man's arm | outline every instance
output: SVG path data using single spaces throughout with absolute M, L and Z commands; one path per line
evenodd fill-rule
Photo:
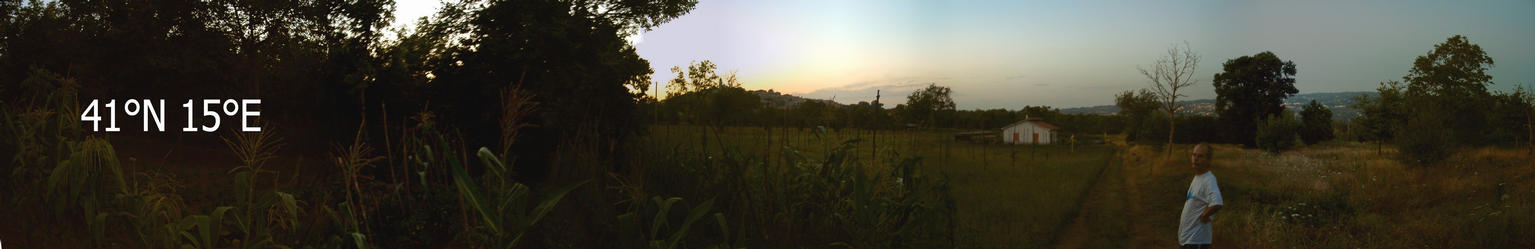
M 1210 216 L 1211 216 L 1220 210 L 1224 205 L 1214 205 L 1207 208 L 1204 211 L 1199 217 L 1199 221 L 1207 223 L 1210 221 Z

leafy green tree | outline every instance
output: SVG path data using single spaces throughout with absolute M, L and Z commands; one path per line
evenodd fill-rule
M 951 89 L 947 87 L 931 84 L 922 90 L 915 91 L 908 95 L 905 112 L 903 117 L 906 122 L 918 124 L 927 127 L 931 127 L 935 126 L 938 120 L 942 120 L 955 112 L 955 105 L 951 96 Z
M 1228 125 L 1226 129 L 1228 141 L 1250 145 L 1254 144 L 1254 136 L 1256 132 L 1258 120 L 1278 114 L 1284 110 L 1283 100 L 1299 92 L 1294 85 L 1295 81 L 1296 67 L 1293 62 L 1280 60 L 1273 52 L 1264 52 L 1251 56 L 1244 56 L 1229 60 L 1223 64 L 1223 72 L 1215 74 L 1213 83 L 1217 94 L 1216 110 L 1224 124 Z
M 1169 119 L 1165 112 L 1151 112 L 1131 133 L 1127 140 L 1142 144 L 1153 145 L 1165 145 L 1168 141 L 1161 140 L 1169 135 L 1166 133 L 1171 130 L 1167 126 L 1172 123 Z
M 711 97 L 711 101 L 707 107 L 709 111 L 708 116 L 714 120 L 713 123 L 717 125 L 746 125 L 752 115 L 760 105 L 760 97 L 754 94 L 748 92 L 744 89 L 739 87 L 725 87 L 713 89 L 707 94 Z
M 651 80 L 649 62 L 639 56 L 626 38 L 636 30 L 648 29 L 687 13 L 695 5 L 695 1 L 545 1 L 468 0 L 449 3 L 435 18 L 431 35 L 441 35 L 442 46 L 429 52 L 434 55 L 428 66 L 431 80 L 426 90 L 433 108 L 444 122 L 458 124 L 464 134 L 496 134 L 500 129 L 496 123 L 501 89 L 516 87 L 529 92 L 539 107 L 529 120 L 531 126 L 523 131 L 511 146 L 524 170 L 519 175 L 534 183 L 547 174 L 558 148 L 589 143 L 623 142 L 642 130 L 634 116 L 635 98 L 632 89 Z M 590 146 L 598 149 L 587 154 L 594 158 L 612 158 L 619 152 L 604 146 Z M 467 136 L 464 144 L 492 144 L 497 142 L 480 136 Z M 603 167 L 603 165 L 580 165 L 560 168 L 585 172 L 602 172 L 598 170 L 578 170 L 582 167 Z
M 1410 71 L 1403 79 L 1406 85 L 1403 93 L 1407 116 L 1403 126 L 1396 134 L 1396 141 L 1405 162 L 1417 165 L 1432 165 L 1448 157 L 1452 150 L 1462 146 L 1486 143 L 1485 133 L 1489 131 L 1487 109 L 1492 107 L 1491 95 L 1486 88 L 1493 78 L 1485 72 L 1494 62 L 1478 45 L 1470 43 L 1465 36 L 1456 35 L 1435 46 L 1428 54 L 1416 58 Z
M 742 88 L 734 73 L 721 76 L 717 71 L 717 66 L 709 60 L 694 62 L 685 69 L 676 66 L 670 70 L 677 75 L 668 83 L 668 99 L 664 102 L 673 111 L 690 121 L 715 125 L 744 125 L 761 105 L 760 97 Z
M 1305 105 L 1300 113 L 1302 121 L 1302 125 L 1300 135 L 1303 141 L 1308 145 L 1319 143 L 1323 141 L 1329 140 L 1334 137 L 1332 126 L 1332 111 L 1315 100 L 1312 100 L 1309 104 Z
M 1516 86 L 1512 92 L 1502 92 L 1494 94 L 1494 102 L 1491 124 L 1494 129 L 1492 133 L 1496 142 L 1515 145 L 1530 143 L 1532 116 L 1535 116 L 1535 106 L 1532 106 L 1532 101 L 1535 97 L 1522 86 Z
M 374 82 L 378 64 L 371 55 L 383 28 L 389 24 L 391 1 L 381 0 L 273 1 L 161 1 L 131 4 L 115 1 L 0 1 L 0 58 L 0 82 L 19 82 L 38 69 L 49 72 L 58 72 L 79 86 L 81 99 L 136 97 L 178 99 L 224 96 L 267 99 L 261 106 L 263 112 L 285 115 L 264 115 L 260 122 L 313 128 L 284 130 L 286 136 L 322 144 L 351 132 L 338 132 L 356 126 L 315 124 L 356 123 L 361 112 L 352 111 L 361 103 L 362 89 Z M 184 117 L 167 116 L 167 123 L 185 122 Z M 16 92 L 0 92 L 0 99 L 10 99 Z
M 1138 92 L 1130 91 L 1126 91 L 1116 95 L 1115 100 L 1116 105 L 1120 108 L 1118 115 L 1123 119 L 1125 129 L 1124 131 L 1128 138 L 1135 138 L 1139 137 L 1136 133 L 1145 122 L 1158 107 L 1160 105 L 1155 94 L 1146 89 L 1142 89 Z
M 1301 123 L 1295 119 L 1294 114 L 1288 110 L 1282 110 L 1280 113 L 1267 117 L 1259 122 L 1259 126 L 1256 132 L 1254 140 L 1257 147 L 1275 153 L 1292 148 L 1296 146 L 1297 134 L 1301 127 Z
M 983 111 L 979 114 L 981 125 L 971 128 L 984 129 L 996 129 L 1018 121 L 1020 117 L 1012 112 L 1001 108 L 991 109 Z
M 1218 118 L 1214 116 L 1202 115 L 1186 115 L 1178 117 L 1176 124 L 1178 130 L 1193 131 L 1214 131 L 1220 129 L 1220 124 Z M 1186 132 L 1178 134 L 1175 138 L 1176 143 L 1190 144 L 1197 143 L 1219 141 L 1218 133 L 1212 132 Z
M 705 60 L 700 62 L 696 61 L 691 63 L 686 69 L 679 67 L 674 67 L 670 70 L 677 75 L 667 84 L 667 94 L 670 97 L 717 88 L 728 87 L 735 87 L 739 88 L 741 85 L 736 79 L 735 75 L 731 74 L 724 76 L 720 76 L 717 71 L 719 67 L 710 60 Z
M 1021 116 L 1016 119 L 1031 118 L 1038 118 L 1049 121 L 1054 119 L 1061 114 L 1059 109 L 1047 106 L 1025 106 L 1019 110 Z
M 1484 142 L 1484 133 L 1489 130 L 1487 110 L 1491 107 L 1491 95 L 1487 90 L 1487 86 L 1492 84 L 1492 76 L 1485 73 L 1494 63 L 1478 45 L 1470 43 L 1465 36 L 1456 35 L 1449 38 L 1443 43 L 1437 45 L 1427 54 L 1416 58 L 1410 71 L 1402 80 L 1406 84 L 1405 95 L 1412 118 L 1429 119 L 1422 121 L 1428 123 L 1441 123 L 1451 134 L 1451 146 L 1469 144 L 1480 144 Z M 1454 119 L 1446 117 L 1447 114 L 1453 114 Z
M 1361 116 L 1352 121 L 1364 129 L 1362 138 L 1377 142 L 1378 153 L 1383 152 L 1382 144 L 1392 142 L 1396 132 L 1406 119 L 1407 109 L 1404 102 L 1401 83 L 1397 81 L 1380 82 L 1380 87 L 1377 88 L 1378 96 L 1373 98 L 1367 95 L 1355 96 L 1355 102 L 1351 107 L 1361 110 Z
M 890 116 L 883 107 L 883 104 L 877 101 L 873 102 L 861 101 L 859 103 L 842 108 L 846 114 L 840 116 L 849 121 L 848 125 L 855 127 L 869 129 L 877 129 L 885 127 L 891 120 Z
M 806 128 L 829 125 L 834 116 L 835 106 L 826 102 L 818 100 L 807 100 L 794 107 L 794 114 L 800 119 L 798 123 L 801 127 Z

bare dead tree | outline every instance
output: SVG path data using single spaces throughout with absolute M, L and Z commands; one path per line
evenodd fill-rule
M 1171 153 L 1171 147 L 1175 133 L 1175 113 L 1179 106 L 1176 102 L 1178 97 L 1183 97 L 1179 90 L 1194 84 L 1196 80 L 1194 74 L 1201 56 L 1191 50 L 1188 42 L 1184 41 L 1181 46 L 1175 45 L 1168 49 L 1166 55 L 1157 60 L 1150 70 L 1144 67 L 1138 67 L 1139 71 L 1151 81 L 1154 90 L 1162 105 L 1161 109 L 1168 115 L 1169 128 L 1167 153 Z

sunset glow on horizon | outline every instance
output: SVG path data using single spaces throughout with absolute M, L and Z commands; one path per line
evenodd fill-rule
M 906 1 L 872 4 L 836 1 L 825 3 L 814 1 L 701 1 L 693 12 L 643 34 L 636 46 L 640 55 L 650 61 L 660 88 L 674 75 L 669 68 L 707 59 L 718 65 L 721 73 L 736 72 L 746 89 L 774 89 L 780 92 L 847 103 L 873 100 L 875 90 L 882 90 L 887 108 L 903 102 L 906 94 L 929 83 L 952 87 L 958 108 L 1018 108 L 1026 105 L 1068 107 L 1112 104 L 1112 94 L 1149 86 L 1136 67 L 1150 64 L 1172 44 L 1188 41 L 1203 58 L 1198 70 L 1199 83 L 1189 90 L 1189 99 L 1214 98 L 1209 79 L 1227 59 L 1269 51 L 1298 64 L 1297 87 L 1306 92 L 1373 91 L 1380 81 L 1401 79 L 1414 59 L 1454 34 L 1466 35 L 1496 60 L 1493 89 L 1502 90 L 1521 84 L 1535 84 L 1535 34 L 1535 16 L 1525 14 L 1535 9 L 1533 2 L 1506 2 L 1491 4 L 1420 2 L 1383 4 L 1349 3 L 1195 2 L 1161 3 L 1130 1 L 1107 1 L 1052 3 L 966 1 L 941 3 Z

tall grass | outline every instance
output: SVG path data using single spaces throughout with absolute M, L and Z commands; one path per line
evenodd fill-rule
M 1454 154 L 1442 164 L 1431 167 L 1410 167 L 1397 162 L 1395 152 L 1378 154 L 1373 145 L 1358 143 L 1324 144 L 1276 154 L 1233 146 L 1216 145 L 1212 171 L 1219 177 L 1227 207 L 1213 220 L 1216 231 L 1215 244 L 1243 248 L 1522 248 L 1534 245 L 1535 220 L 1529 214 L 1535 212 L 1530 205 L 1531 187 L 1506 187 L 1530 185 L 1535 168 L 1520 150 L 1485 148 Z M 1148 227 L 1177 227 L 1176 220 L 1150 214 L 1176 212 L 1180 203 L 1155 196 L 1160 194 L 1184 192 L 1191 174 L 1186 170 L 1159 169 L 1155 174 L 1126 167 L 1134 176 L 1127 176 L 1135 200 L 1145 207 L 1138 210 Z M 1145 237 L 1136 236 L 1141 245 L 1172 245 L 1171 235 Z M 1157 162 L 1168 167 L 1181 167 L 1187 163 L 1186 158 Z M 1133 155 L 1126 160 L 1148 160 L 1142 155 Z M 1187 153 L 1186 145 L 1173 154 Z

